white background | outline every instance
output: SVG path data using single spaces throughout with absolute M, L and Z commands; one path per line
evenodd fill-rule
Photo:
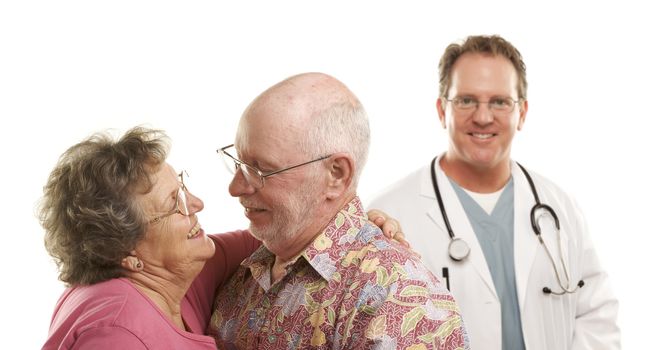
M 1 347 L 40 348 L 46 337 L 52 311 L 63 286 L 57 279 L 55 266 L 43 248 L 43 233 L 33 212 L 48 174 L 63 151 L 95 131 L 113 128 L 118 134 L 140 123 L 167 130 L 174 142 L 170 162 L 177 167 L 188 169 L 206 206 L 200 217 L 207 232 L 220 232 L 248 226 L 236 201 L 227 194 L 227 178 L 214 149 L 232 142 L 239 115 L 256 94 L 289 75 L 309 71 L 324 71 L 344 81 L 360 98 L 369 113 L 373 137 L 368 165 L 361 180 L 360 193 L 364 200 L 411 170 L 426 164 L 446 146 L 446 135 L 438 125 L 435 107 L 438 59 L 448 43 L 471 34 L 501 34 L 521 50 L 528 68 L 529 111 L 524 130 L 516 135 L 513 156 L 526 166 L 554 180 L 577 198 L 586 214 L 599 255 L 609 273 L 620 302 L 620 321 L 625 349 L 649 344 L 650 323 L 644 321 L 655 312 L 652 283 L 653 206 L 652 161 L 654 55 L 652 48 L 654 29 L 652 11 L 631 1 L 593 2 L 583 6 L 568 2 L 434 1 L 427 2 L 349 1 L 305 1 L 148 2 L 132 1 L 4 1 L 0 6 L 0 138 L 2 195 L 0 213 L 4 236 L 0 245 L 2 310 L 0 314 Z

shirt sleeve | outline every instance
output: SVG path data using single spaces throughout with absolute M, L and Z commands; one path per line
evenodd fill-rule
M 582 244 L 583 249 L 579 263 L 582 268 L 582 278 L 586 284 L 576 292 L 580 294 L 577 300 L 576 315 L 572 349 L 598 349 L 609 350 L 620 349 L 620 331 L 617 324 L 618 302 L 612 291 L 607 273 L 602 268 L 590 237 L 586 222 L 577 204 L 573 201 L 573 209 L 575 213 L 577 231 L 582 233 Z
M 88 349 L 101 350 L 124 349 L 138 350 L 141 349 L 147 349 L 146 345 L 135 335 L 126 329 L 121 327 L 101 327 L 99 328 L 93 328 L 82 332 L 75 342 L 70 348 L 72 350 L 84 350 Z
M 211 315 L 214 298 L 217 289 L 225 283 L 237 269 L 242 261 L 249 256 L 260 246 L 261 242 L 256 240 L 246 229 L 232 232 L 208 235 L 215 242 L 215 255 L 207 261 L 203 269 L 193 282 L 185 297 L 183 310 L 190 308 L 184 318 L 193 333 L 203 334 L 208 324 Z
M 366 312 L 359 312 L 358 318 L 368 323 L 364 326 L 365 346 L 358 345 L 350 348 L 355 349 L 365 348 L 370 349 L 388 348 L 409 349 L 469 349 L 469 341 L 462 319 L 452 298 L 444 295 L 442 299 L 416 298 L 406 306 L 402 307 L 395 303 L 388 301 L 373 315 L 366 314 Z M 397 295 L 393 298 L 405 299 Z
M 384 258 L 397 262 L 393 268 L 385 271 L 384 267 L 378 266 L 376 273 L 365 285 L 359 294 L 353 316 L 355 330 L 362 330 L 360 337 L 350 337 L 343 348 L 347 349 L 470 349 L 469 341 L 465 326 L 454 299 L 442 283 L 437 280 L 421 263 L 403 263 L 404 257 L 391 255 Z

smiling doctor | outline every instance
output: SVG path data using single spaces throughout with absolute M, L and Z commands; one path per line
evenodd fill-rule
M 526 71 L 521 55 L 515 47 L 499 36 L 470 36 L 462 43 L 449 44 L 440 61 L 440 96 L 436 104 L 441 124 L 450 137 L 447 151 L 389 188 L 370 203 L 370 207 L 380 208 L 402 222 L 407 239 L 423 257 L 424 262 L 446 282 L 460 307 L 470 335 L 472 349 L 620 349 L 620 332 L 616 322 L 618 303 L 611 290 L 606 272 L 601 268 L 583 217 L 575 202 L 552 182 L 524 168 L 509 157 L 514 134 L 522 128 L 528 109 Z

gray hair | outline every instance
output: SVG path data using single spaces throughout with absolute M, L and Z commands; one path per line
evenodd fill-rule
M 45 247 L 56 263 L 59 270 L 59 279 L 69 285 L 80 284 L 93 284 L 124 275 L 120 262 L 135 249 L 137 243 L 144 238 L 147 227 L 147 220 L 143 211 L 134 198 L 136 194 L 149 192 L 153 185 L 151 176 L 165 162 L 169 149 L 168 139 L 163 131 L 135 127 L 115 142 L 108 133 L 98 133 L 71 147 L 63 153 L 49 176 L 38 211 L 39 220 L 45 231 Z
M 367 160 L 370 141 L 370 132 L 367 114 L 361 103 L 357 101 L 354 103 L 348 102 L 336 103 L 321 111 L 317 111 L 310 120 L 311 124 L 307 126 L 307 136 L 302 138 L 301 147 L 311 157 L 319 157 L 338 152 L 347 152 L 353 157 L 355 164 L 355 171 L 353 179 L 352 188 L 356 188 L 361 173 Z

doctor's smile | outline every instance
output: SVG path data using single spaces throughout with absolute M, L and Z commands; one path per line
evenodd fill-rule
M 451 291 L 461 309 L 471 341 L 471 349 L 500 350 L 509 349 L 620 350 L 620 332 L 617 323 L 618 303 L 609 286 L 609 278 L 600 265 L 584 218 L 574 199 L 548 179 L 522 166 L 511 157 L 513 137 L 523 128 L 528 110 L 526 69 L 521 54 L 514 46 L 499 36 L 470 36 L 460 43 L 453 43 L 446 48 L 439 63 L 439 94 L 436 105 L 440 123 L 448 138 L 448 148 L 422 167 L 393 184 L 369 204 L 390 214 L 401 222 L 407 239 Z
M 469 135 L 476 139 L 485 140 L 489 139 L 498 135 L 495 133 L 470 133 L 467 135 Z

